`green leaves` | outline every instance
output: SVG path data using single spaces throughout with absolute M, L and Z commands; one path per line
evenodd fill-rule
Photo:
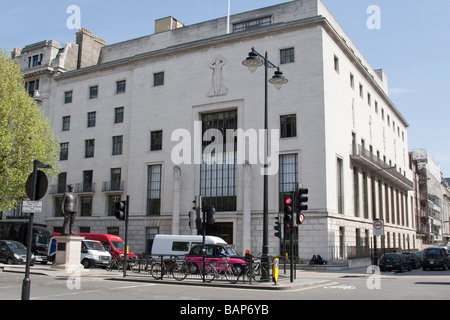
M 28 176 L 32 171 L 32 163 L 35 158 L 55 168 L 58 161 L 59 147 L 59 141 L 54 135 L 48 119 L 43 114 L 36 102 L 29 96 L 24 87 L 23 76 L 18 62 L 9 58 L 6 50 L 0 50 L 0 210 L 7 210 L 13 207 L 18 199 L 25 195 L 25 184 Z M 53 169 L 47 173 L 53 175 L 57 174 L 57 169 Z

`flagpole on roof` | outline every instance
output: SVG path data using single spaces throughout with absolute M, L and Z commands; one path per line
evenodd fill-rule
M 228 7 L 227 22 L 227 34 L 231 33 L 230 32 L 230 14 L 231 0 L 228 0 Z

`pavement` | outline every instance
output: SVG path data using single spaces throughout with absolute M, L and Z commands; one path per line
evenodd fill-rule
M 123 271 L 109 271 L 99 268 L 81 269 L 74 272 L 70 272 L 52 267 L 52 265 L 36 265 L 31 267 L 30 272 L 31 275 L 35 274 L 44 275 L 50 277 L 71 277 L 75 276 L 86 277 L 93 277 L 109 281 L 118 281 L 156 283 L 175 285 L 205 286 L 212 287 L 223 287 L 244 289 L 273 290 L 297 290 L 306 288 L 326 286 L 335 283 L 338 278 L 349 277 L 367 277 L 371 275 L 366 273 L 366 268 L 361 268 L 337 271 L 296 270 L 293 282 L 291 282 L 289 269 L 284 273 L 283 269 L 279 269 L 279 277 L 276 285 L 273 281 L 263 282 L 258 280 L 254 281 L 250 284 L 246 278 L 245 283 L 241 277 L 237 283 L 232 284 L 225 280 L 215 280 L 208 283 L 204 283 L 201 278 L 193 279 L 186 278 L 184 281 L 178 281 L 170 276 L 165 277 L 162 281 L 147 275 L 140 275 L 128 270 L 124 279 L 123 275 Z M 6 265 L 0 264 L 0 272 L 10 272 L 25 273 L 25 265 Z

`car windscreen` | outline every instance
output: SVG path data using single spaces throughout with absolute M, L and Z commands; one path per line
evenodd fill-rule
M 95 250 L 104 251 L 104 247 L 100 244 L 102 243 L 91 241 L 84 241 L 85 244 L 88 249 Z
M 424 252 L 423 256 L 424 258 L 428 258 L 439 257 L 440 255 L 440 249 L 436 248 L 437 249 L 426 249 Z

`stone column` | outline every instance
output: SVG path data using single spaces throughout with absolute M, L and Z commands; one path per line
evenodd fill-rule
M 173 177 L 174 181 L 173 194 L 173 202 L 172 225 L 172 234 L 176 235 L 180 234 L 180 205 L 181 175 L 181 171 L 180 167 L 174 165 L 173 170 Z
M 244 178 L 243 201 L 243 243 L 242 241 L 243 246 L 243 250 L 251 250 L 251 179 L 251 166 L 248 162 L 243 165 L 244 171 Z

